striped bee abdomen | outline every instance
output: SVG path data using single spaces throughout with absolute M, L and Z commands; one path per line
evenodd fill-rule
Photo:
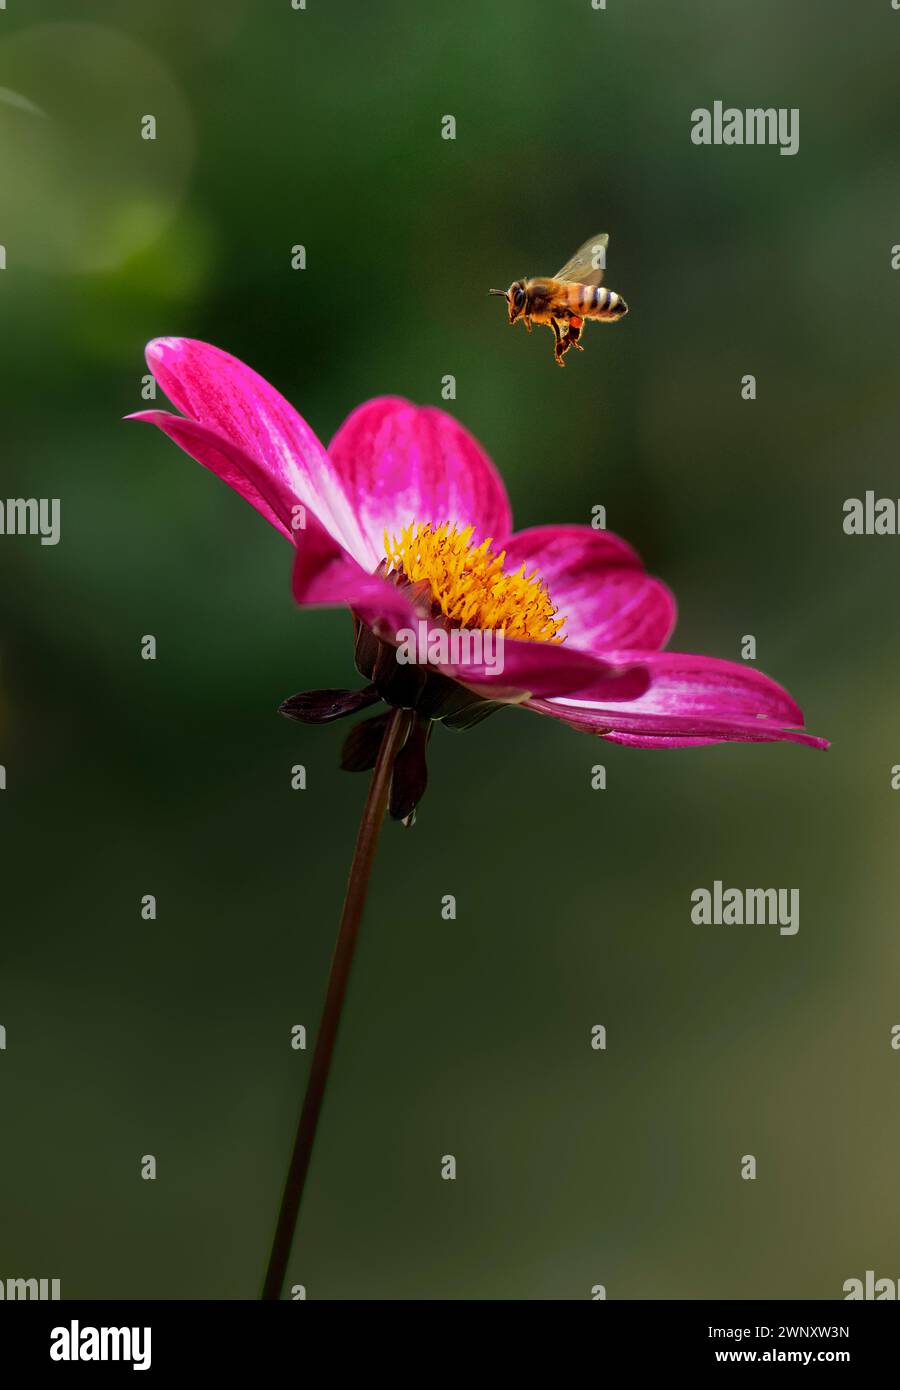
M 583 317 L 602 320 L 615 320 L 623 317 L 628 310 L 624 300 L 617 292 L 609 290 L 602 286 L 593 286 L 581 284 L 572 284 L 568 286 L 567 306 L 571 312 Z

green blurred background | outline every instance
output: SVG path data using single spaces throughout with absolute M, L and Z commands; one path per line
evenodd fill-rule
M 897 495 L 899 215 L 897 93 L 900 17 L 888 3 L 611 0 L 605 13 L 584 0 L 311 0 L 305 13 L 283 0 L 83 4 L 46 0 L 0 12 L 0 128 L 3 495 L 61 498 L 61 544 L 8 536 L 0 542 L 2 834 L 0 1275 L 61 1277 L 64 1297 L 252 1298 L 258 1294 L 309 1053 L 290 1049 L 291 1026 L 315 1027 L 365 785 L 337 769 L 346 726 L 305 730 L 276 716 L 278 701 L 301 688 L 355 683 L 348 616 L 294 609 L 288 548 L 258 516 L 155 431 L 119 420 L 141 405 L 142 345 L 161 333 L 202 337 L 244 358 L 282 390 L 326 441 L 353 405 L 383 391 L 439 404 L 442 376 L 457 376 L 454 410 L 504 473 L 519 524 L 588 520 L 595 503 L 677 592 L 681 614 L 673 647 L 738 658 L 743 634 L 756 635 L 759 665 L 792 690 L 832 750 L 739 746 L 655 753 L 616 748 L 518 710 L 432 741 L 430 788 L 414 830 L 386 827 L 291 1267 L 311 1298 L 585 1298 L 601 1282 L 611 1298 L 839 1298 L 849 1276 L 899 1276 L 898 986 L 898 648 L 897 539 L 844 536 L 845 497 Z M 584 237 L 611 232 L 608 281 L 632 306 L 624 325 L 586 329 L 586 351 L 557 371 L 548 332 L 511 331 L 487 287 L 554 270 Z M 800 107 L 800 153 L 693 146 L 689 113 L 714 103 Z M 801 932 L 691 925 L 690 891 L 713 883 L 800 888 Z M 158 637 L 156 663 L 139 658 L 143 633 Z M 757 374 L 758 400 L 741 400 L 742 374 Z M 145 893 L 158 895 L 158 921 L 140 920 Z M 292 764 L 307 766 L 307 791 L 290 790 Z M 458 920 L 441 920 L 443 894 L 457 894 Z M 457 1182 L 439 1178 L 445 1153 L 458 1158 Z M 290 269 L 293 244 L 307 246 L 308 270 Z M 140 1180 L 145 1153 L 157 1155 L 158 1180 Z M 756 1182 L 739 1178 L 744 1153 L 759 1162 Z M 595 1023 L 608 1028 L 607 1052 L 589 1046 Z M 456 142 L 439 138 L 444 114 L 457 117 Z M 145 113 L 158 121 L 156 142 L 139 138 Z M 590 789 L 598 761 L 609 787 Z

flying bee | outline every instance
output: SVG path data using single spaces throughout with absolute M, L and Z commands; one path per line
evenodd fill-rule
M 534 277 L 515 281 L 507 291 L 491 289 L 488 294 L 502 296 L 507 300 L 510 325 L 522 317 L 529 333 L 533 322 L 546 325 L 552 329 L 555 339 L 555 361 L 563 367 L 565 353 L 572 347 L 584 350 L 579 340 L 586 319 L 610 322 L 621 319 L 629 310 L 620 294 L 602 287 L 609 236 L 605 233 L 589 239 L 552 278 Z

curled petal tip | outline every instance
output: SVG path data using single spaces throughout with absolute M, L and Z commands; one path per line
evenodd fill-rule
M 182 343 L 191 341 L 173 336 L 160 336 L 149 341 L 145 348 L 145 356 L 149 359 L 159 359 L 165 354 L 166 350 L 178 350 Z

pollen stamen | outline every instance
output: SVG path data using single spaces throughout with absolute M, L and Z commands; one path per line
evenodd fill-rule
M 448 521 L 438 525 L 416 522 L 403 529 L 399 538 L 383 534 L 389 573 L 400 572 L 411 584 L 428 581 L 436 605 L 447 620 L 461 628 L 502 631 L 507 637 L 556 643 L 566 640 L 561 631 L 566 617 L 560 617 L 536 568 L 527 576 L 524 562 L 515 573 L 504 573 L 505 552 L 494 553 L 489 537 L 477 546 L 472 545 L 473 525 L 460 530 Z

